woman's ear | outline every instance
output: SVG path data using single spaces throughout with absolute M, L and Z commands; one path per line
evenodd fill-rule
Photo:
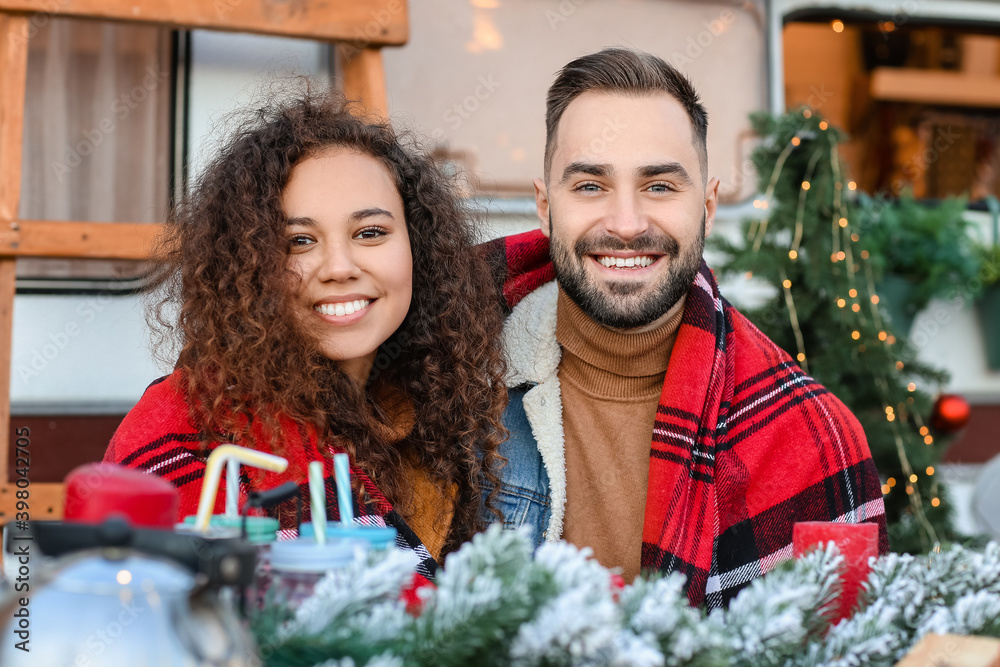
M 537 215 L 540 223 L 540 228 L 543 234 L 548 237 L 550 232 L 549 213 L 549 203 L 547 195 L 547 190 L 545 182 L 541 179 L 535 178 L 533 182 L 535 193 Z

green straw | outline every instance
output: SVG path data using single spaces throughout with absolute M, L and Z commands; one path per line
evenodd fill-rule
M 327 515 L 326 511 L 323 463 L 319 461 L 311 461 L 308 467 L 308 481 L 311 503 L 311 517 L 315 535 L 316 544 L 321 546 L 326 544 L 326 531 Z
M 334 455 L 334 467 L 341 523 L 344 527 L 353 525 L 353 503 L 351 493 L 349 457 L 346 453 L 339 453 Z

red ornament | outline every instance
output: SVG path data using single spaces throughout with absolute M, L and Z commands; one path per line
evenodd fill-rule
M 971 411 L 969 404 L 962 396 L 951 394 L 942 394 L 937 398 L 932 409 L 930 424 L 938 433 L 949 434 L 959 431 L 966 425 L 970 417 Z

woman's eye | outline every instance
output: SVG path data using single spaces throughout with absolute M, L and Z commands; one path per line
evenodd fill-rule
M 310 236 L 302 234 L 297 234 L 289 237 L 288 240 L 289 245 L 291 249 L 305 247 L 316 242 Z
M 380 227 L 368 227 L 356 233 L 356 238 L 361 239 L 375 239 L 385 235 L 387 231 Z

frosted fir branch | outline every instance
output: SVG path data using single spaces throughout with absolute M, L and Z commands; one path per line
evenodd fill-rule
M 663 654 L 658 647 L 655 639 L 651 634 L 640 636 L 624 629 L 618 633 L 615 639 L 615 653 L 611 661 L 611 667 L 665 667 L 667 663 Z
M 383 654 L 359 665 L 350 657 L 346 657 L 341 659 L 332 659 L 315 665 L 315 667 L 404 667 L 405 663 L 402 659 L 388 654 Z
M 656 645 L 662 653 L 665 667 L 716 667 L 726 664 L 726 639 L 704 620 L 703 612 L 690 607 L 684 588 L 686 579 L 680 573 L 673 573 L 664 578 L 648 580 L 639 579 L 622 591 L 621 604 L 627 629 L 643 639 Z
M 357 614 L 366 614 L 380 603 L 393 603 L 403 610 L 404 604 L 398 601 L 401 589 L 410 582 L 418 562 L 418 557 L 411 551 L 390 550 L 371 554 L 359 554 L 349 566 L 339 570 L 331 570 L 316 585 L 312 596 L 303 602 L 295 612 L 293 619 L 281 630 L 283 635 L 301 634 L 306 635 L 319 633 L 330 627 L 346 623 L 344 618 Z
M 536 619 L 521 626 L 510 649 L 511 664 L 526 667 L 545 666 L 550 667 L 593 664 L 607 664 L 613 654 L 617 631 L 621 624 L 620 611 L 609 596 L 596 600 L 586 586 L 567 590 L 551 601 L 542 609 Z
M 896 624 L 898 610 L 885 605 L 881 600 L 847 619 L 843 620 L 829 630 L 828 634 L 816 637 L 801 654 L 791 661 L 791 667 L 888 667 L 895 664 L 908 643 L 905 631 Z
M 536 565 L 549 571 L 557 588 L 561 592 L 577 588 L 586 588 L 597 599 L 611 599 L 611 572 L 592 557 L 593 551 L 589 547 L 579 548 L 567 542 L 544 543 L 535 553 L 534 561 Z
M 828 616 L 836 603 L 840 591 L 839 568 L 843 559 L 832 544 L 825 548 L 815 550 L 764 577 L 757 578 L 732 601 L 727 611 L 720 610 L 710 615 L 709 620 L 719 634 L 729 637 L 729 645 L 733 652 L 732 665 L 780 664 L 800 651 L 810 636 L 821 631 L 826 625 Z
M 1000 594 L 989 591 L 978 591 L 961 596 L 952 607 L 937 607 L 916 630 L 915 639 L 919 639 L 930 633 L 942 634 L 983 635 L 996 636 L 1000 630 Z

